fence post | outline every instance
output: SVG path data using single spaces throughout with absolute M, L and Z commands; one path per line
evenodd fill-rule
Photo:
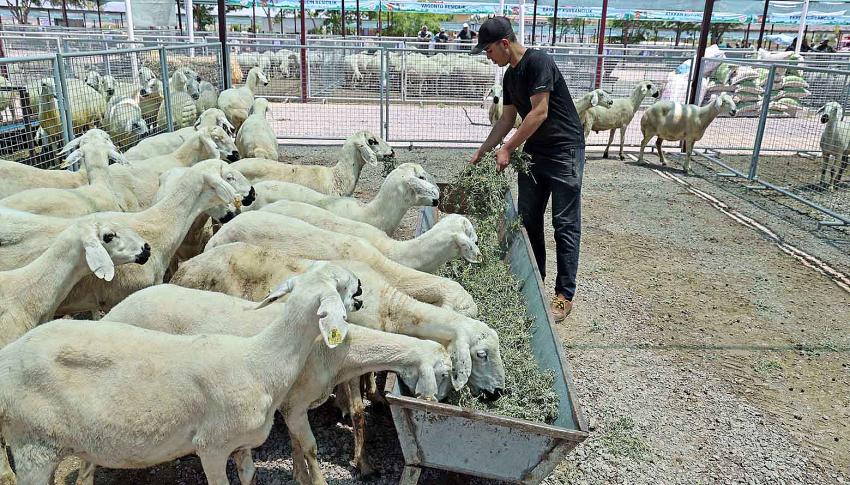
M 766 83 L 765 93 L 762 99 L 762 104 L 757 131 L 755 139 L 752 157 L 748 175 L 748 180 L 755 180 L 757 176 L 757 172 L 763 138 L 765 131 L 767 117 L 769 113 L 769 109 L 776 69 L 776 65 L 771 65 L 769 71 Z
M 74 138 L 73 121 L 70 105 L 70 99 L 67 87 L 65 70 L 64 65 L 64 58 L 62 53 L 57 53 L 54 66 L 54 83 L 55 91 L 57 102 L 57 108 L 63 130 L 63 138 L 64 144 L 67 144 L 70 140 Z
M 380 90 L 379 103 L 380 119 L 379 136 L 387 140 L 385 120 L 384 112 L 385 108 L 385 102 L 387 101 L 386 82 L 387 78 L 386 67 L 388 63 L 385 59 L 387 52 L 385 48 L 380 49 L 381 54 L 380 75 Z
M 164 46 L 159 48 L 160 65 L 162 74 L 163 94 L 163 100 L 167 122 L 167 128 L 169 132 L 174 131 L 173 124 L 173 118 L 170 94 L 170 79 L 166 56 L 167 52 Z

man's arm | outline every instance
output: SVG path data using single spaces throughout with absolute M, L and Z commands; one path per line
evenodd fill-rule
M 504 105 L 501 117 L 497 121 L 492 128 L 490 133 L 487 138 L 473 156 L 470 163 L 477 163 L 481 156 L 493 149 L 496 145 L 500 143 L 513 127 L 517 114 L 515 106 L 511 105 Z
M 497 166 L 499 170 L 504 170 L 508 165 L 511 153 L 519 146 L 535 133 L 548 116 L 548 109 L 550 92 L 545 91 L 534 94 L 531 98 L 532 109 L 524 119 L 516 132 L 500 149 L 497 153 Z M 507 111 L 507 105 L 499 122 L 507 121 L 512 127 L 515 118 L 506 119 Z M 513 116 L 516 117 L 516 110 L 513 108 Z

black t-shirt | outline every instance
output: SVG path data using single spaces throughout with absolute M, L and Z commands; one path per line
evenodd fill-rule
M 554 60 L 544 51 L 528 48 L 516 67 L 508 67 L 503 78 L 504 93 L 503 98 L 505 105 L 514 105 L 522 118 L 526 117 L 532 108 L 530 99 L 532 95 L 543 92 L 550 92 L 547 118 L 526 142 L 524 151 L 533 155 L 554 155 L 566 148 L 575 148 L 584 147 L 584 132 L 568 88 Z

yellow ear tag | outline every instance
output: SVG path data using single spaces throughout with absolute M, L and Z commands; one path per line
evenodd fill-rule
M 328 338 L 328 343 L 333 346 L 339 345 L 343 339 L 340 330 L 336 328 L 332 328 L 329 333 Z
M 234 204 L 237 209 L 239 209 L 242 207 L 242 203 L 241 199 L 234 199 Z

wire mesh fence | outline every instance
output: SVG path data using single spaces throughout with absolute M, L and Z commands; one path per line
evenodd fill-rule
M 48 130 L 54 131 L 57 127 L 52 123 L 55 112 L 55 102 L 47 96 L 49 87 L 57 85 L 58 73 L 54 55 L 16 59 L 0 59 L 0 124 L 0 157 L 38 167 L 51 167 L 55 156 L 49 143 Z M 62 125 L 58 125 L 58 133 L 61 138 Z

